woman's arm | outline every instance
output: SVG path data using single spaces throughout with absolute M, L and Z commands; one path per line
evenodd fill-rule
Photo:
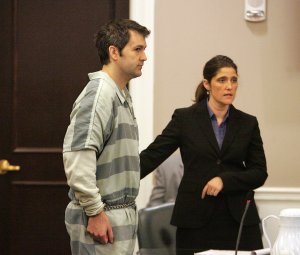
M 143 178 L 155 169 L 175 151 L 179 147 L 180 141 L 180 117 L 179 110 L 175 110 L 171 120 L 163 131 L 161 135 L 157 136 L 155 140 L 144 150 L 140 154 L 141 178 Z
M 250 141 L 249 145 L 247 149 L 246 156 L 244 163 L 245 167 L 239 171 L 228 171 L 220 173 L 219 177 L 220 176 L 224 184 L 223 191 L 246 190 L 252 190 L 262 186 L 265 182 L 268 176 L 267 171 L 266 160 L 264 151 L 263 144 L 257 120 L 255 117 L 255 122 Z

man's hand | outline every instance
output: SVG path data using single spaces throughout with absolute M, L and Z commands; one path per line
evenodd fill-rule
M 107 216 L 104 211 L 103 211 L 98 214 L 94 216 L 90 216 L 88 220 L 87 232 L 91 235 L 93 239 L 101 243 L 102 244 L 113 243 L 113 234 L 111 225 L 109 220 Z
M 204 199 L 206 195 L 215 196 L 217 196 L 219 193 L 223 188 L 223 182 L 221 178 L 219 177 L 215 177 L 209 181 L 205 186 L 203 189 L 202 193 L 201 198 Z

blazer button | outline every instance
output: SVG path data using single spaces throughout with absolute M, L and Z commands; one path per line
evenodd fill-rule
M 217 165 L 220 165 L 222 163 L 221 159 L 217 159 L 217 163 L 216 161 Z

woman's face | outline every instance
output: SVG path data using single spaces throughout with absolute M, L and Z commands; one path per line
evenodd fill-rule
M 234 68 L 229 67 L 220 68 L 216 75 L 212 78 L 210 83 L 206 80 L 204 80 L 204 84 L 205 88 L 209 91 L 209 103 L 219 108 L 228 107 L 234 101 L 238 85 L 238 77 L 236 72 Z

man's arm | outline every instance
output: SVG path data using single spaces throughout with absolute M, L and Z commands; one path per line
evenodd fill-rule
M 79 203 L 83 208 L 87 216 L 89 216 L 87 230 L 93 238 L 101 243 L 106 244 L 109 240 L 112 244 L 113 240 L 113 235 L 110 223 L 104 211 L 105 204 L 101 201 L 101 196 L 96 185 L 96 152 L 92 150 L 79 150 L 81 151 L 64 152 L 63 155 L 64 166 L 68 184 L 75 194 L 75 196 Z

